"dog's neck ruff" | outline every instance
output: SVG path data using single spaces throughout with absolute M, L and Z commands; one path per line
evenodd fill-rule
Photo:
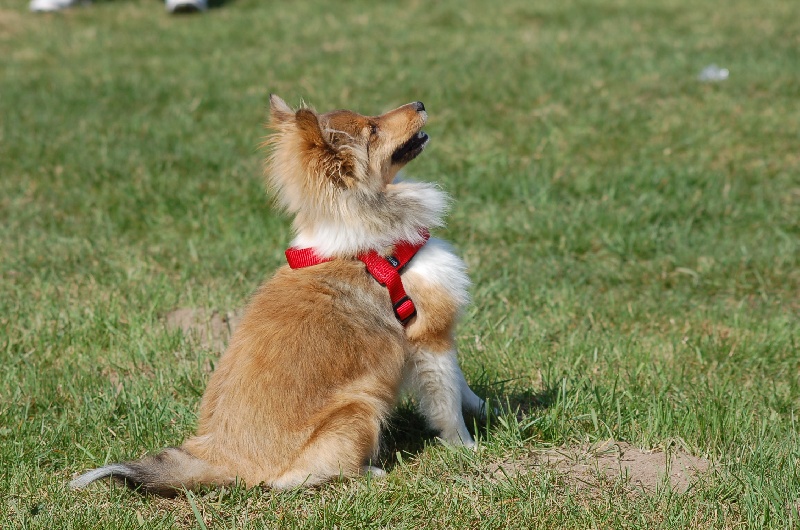
M 359 255 L 358 259 L 364 263 L 368 271 L 376 281 L 388 289 L 395 316 L 405 326 L 417 312 L 412 300 L 406 294 L 400 275 L 400 271 L 426 243 L 430 236 L 428 230 L 423 230 L 421 234 L 423 239 L 418 243 L 403 241 L 395 243 L 393 255 L 386 257 L 382 256 L 375 250 Z M 336 258 L 321 258 L 315 253 L 313 248 L 293 248 L 286 249 L 285 253 L 289 266 L 293 269 L 303 268 L 331 261 Z

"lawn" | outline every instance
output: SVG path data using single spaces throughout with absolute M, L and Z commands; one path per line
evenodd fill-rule
M 0 1 L 0 528 L 543 528 L 796 528 L 800 526 L 800 17 L 792 1 L 593 0 L 353 2 L 234 0 L 199 16 L 168 16 L 156 0 L 109 0 L 55 15 L 30 15 L 25 0 Z M 164 323 L 175 307 L 233 311 L 280 265 L 290 237 L 289 220 L 273 211 L 261 178 L 268 92 L 324 110 L 346 107 L 371 115 L 416 99 L 428 107 L 431 146 L 407 168 L 407 176 L 438 183 L 455 198 L 446 228 L 436 233 L 452 241 L 470 267 L 473 300 L 457 335 L 464 374 L 478 392 L 504 408 L 501 416 L 476 427 L 481 449 L 475 453 L 438 446 L 406 402 L 387 435 L 386 480 L 346 480 L 307 490 L 282 492 L 234 487 L 164 501 L 101 483 L 75 493 L 66 486 L 76 472 L 180 443 L 195 427 L 198 401 L 220 351 Z M 648 489 L 609 474 L 542 463 L 540 454 L 572 454 L 611 443 L 653 454 L 678 451 L 708 464 L 684 489 L 665 480 Z M 697 81 L 699 70 L 713 62 L 730 70 L 730 78 L 716 84 Z

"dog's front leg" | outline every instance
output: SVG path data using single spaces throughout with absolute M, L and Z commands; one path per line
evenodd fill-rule
M 485 419 L 487 411 L 485 401 L 473 392 L 469 386 L 461 371 L 459 369 L 460 379 L 460 385 L 463 410 L 469 415 L 470 415 L 477 419 Z
M 466 426 L 462 411 L 462 405 L 466 406 L 470 411 L 483 408 L 482 401 L 470 390 L 458 365 L 455 349 L 437 352 L 420 346 L 410 357 L 407 367 L 407 382 L 417 400 L 420 411 L 432 428 L 438 431 L 442 440 L 448 444 L 471 447 L 477 446 Z

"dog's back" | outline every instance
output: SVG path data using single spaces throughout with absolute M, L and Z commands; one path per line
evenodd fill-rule
M 183 446 L 192 454 L 228 470 L 249 484 L 267 483 L 281 488 L 302 482 L 311 483 L 339 474 L 352 475 L 376 453 L 380 428 L 394 402 L 405 359 L 403 329 L 393 315 L 386 290 L 373 280 L 358 261 L 333 261 L 309 269 L 291 270 L 285 266 L 257 292 L 210 382 L 201 406 L 198 434 Z

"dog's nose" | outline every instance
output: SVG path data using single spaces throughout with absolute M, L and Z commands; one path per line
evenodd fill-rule
M 425 111 L 425 107 L 423 103 L 420 101 L 415 101 L 416 109 L 419 112 Z

